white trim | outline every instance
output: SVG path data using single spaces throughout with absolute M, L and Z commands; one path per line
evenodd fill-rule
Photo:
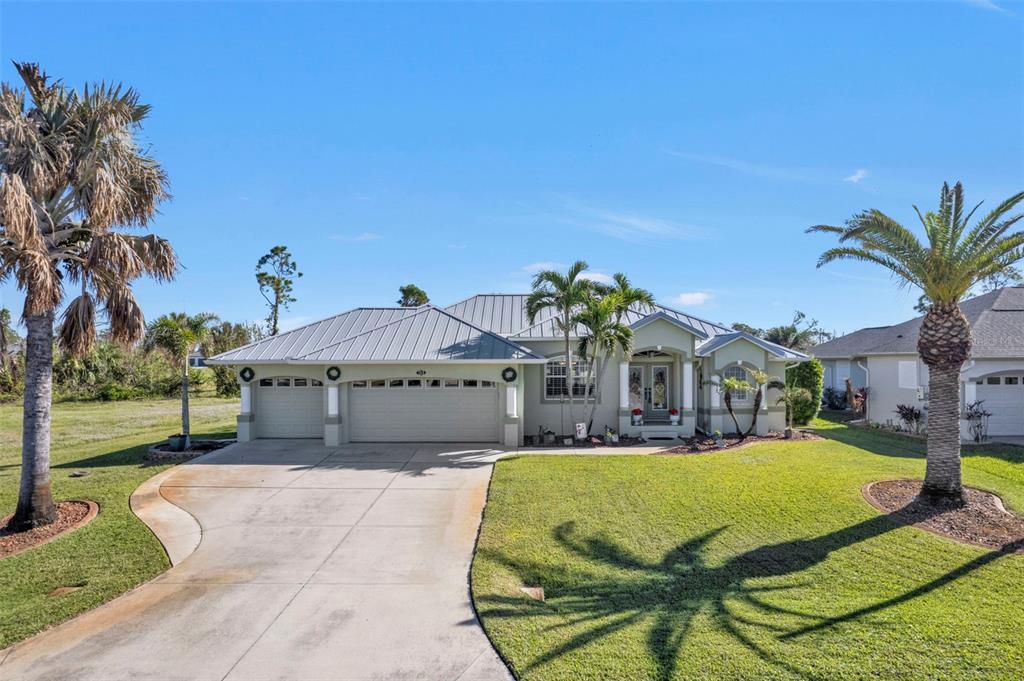
M 693 363 L 687 359 L 683 364 L 683 375 L 682 384 L 683 394 L 683 402 L 682 406 L 683 410 L 689 410 L 693 409 L 694 398 L 693 383 Z

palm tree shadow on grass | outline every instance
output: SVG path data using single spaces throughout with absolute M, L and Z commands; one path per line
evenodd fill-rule
M 486 596 L 477 600 L 484 618 L 525 618 L 543 615 L 561 615 L 566 619 L 548 629 L 558 629 L 592 623 L 588 628 L 540 655 L 525 668 L 528 672 L 635 624 L 650 622 L 646 646 L 655 663 L 659 681 L 668 681 L 676 671 L 678 657 L 697 615 L 707 613 L 720 628 L 769 665 L 806 679 L 824 678 L 796 667 L 758 642 L 746 629 L 760 629 L 780 641 L 788 641 L 884 610 L 929 593 L 1020 548 L 1021 541 L 983 555 L 904 594 L 843 615 L 830 615 L 801 612 L 767 602 L 766 595 L 806 585 L 755 585 L 753 579 L 794 576 L 824 561 L 832 552 L 905 526 L 898 513 L 879 516 L 812 539 L 790 541 L 762 546 L 733 557 L 721 565 L 709 565 L 704 559 L 709 545 L 727 526 L 720 527 L 688 540 L 671 550 L 657 563 L 648 562 L 603 537 L 579 538 L 572 522 L 561 524 L 552 531 L 557 542 L 571 553 L 593 564 L 627 572 L 629 578 L 598 576 L 586 569 L 564 570 L 552 576 L 549 566 L 520 561 L 498 552 L 481 548 L 480 556 L 501 563 L 528 584 L 535 584 L 539 574 L 552 578 L 544 585 L 549 602 L 527 601 L 519 597 Z M 744 606 L 755 615 L 738 613 L 738 608 Z M 797 620 L 795 628 L 781 622 Z

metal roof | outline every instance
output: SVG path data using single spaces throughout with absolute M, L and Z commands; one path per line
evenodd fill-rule
M 699 346 L 696 349 L 698 355 L 706 355 L 719 349 L 739 339 L 745 339 L 779 358 L 799 361 L 808 359 L 808 355 L 765 340 L 743 331 L 736 331 L 718 335 Z
M 445 308 L 448 312 L 491 331 L 511 338 L 528 339 L 561 338 L 561 333 L 557 327 L 558 312 L 550 308 L 540 311 L 532 325 L 526 312 L 527 294 L 478 294 Z M 653 315 L 657 314 L 683 326 L 700 338 L 709 338 L 721 333 L 732 332 L 730 328 L 660 305 L 650 307 L 641 305 L 629 310 L 623 317 L 624 322 L 632 326 Z M 579 335 L 578 329 L 573 335 Z
M 961 302 L 960 306 L 971 325 L 973 342 L 972 358 L 997 358 L 1024 357 L 1024 287 L 1005 287 Z M 816 346 L 812 350 L 814 356 L 825 359 L 845 359 L 859 356 L 885 354 L 916 354 L 919 331 L 924 316 L 890 326 L 865 328 Z
M 349 362 L 460 361 L 536 361 L 544 359 L 520 346 L 430 304 L 414 308 L 359 308 L 210 358 L 206 362 L 218 364 L 295 362 L 300 363 Z

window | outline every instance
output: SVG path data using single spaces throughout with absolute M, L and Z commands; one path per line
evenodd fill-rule
M 546 362 L 545 367 L 545 399 L 556 399 L 568 396 L 566 368 L 565 359 L 556 359 Z M 583 397 L 585 393 L 586 376 L 590 363 L 578 360 L 573 360 L 573 397 Z M 589 392 L 593 396 L 595 386 L 591 384 Z
M 359 381 L 353 381 L 352 383 L 352 387 L 355 388 L 366 388 L 367 386 L 367 381 L 365 380 L 361 380 Z
M 726 368 L 723 374 L 723 378 L 732 378 L 745 381 L 748 381 L 747 373 L 742 367 L 736 366 Z M 745 401 L 749 399 L 749 391 L 745 390 L 740 391 L 734 391 L 731 398 L 735 401 Z
M 917 378 L 918 370 L 916 361 L 898 361 L 898 387 L 902 389 L 918 389 L 918 380 Z
M 486 380 L 482 380 L 479 385 L 483 388 L 493 388 L 495 384 L 493 381 Z
M 459 379 L 444 379 L 444 388 L 458 388 L 460 384 Z
M 311 385 L 315 387 L 322 387 L 323 385 L 322 381 L 316 379 L 312 379 L 311 381 Z
M 475 379 L 464 379 L 462 383 L 463 388 L 476 388 L 479 382 Z
M 1019 385 L 1019 377 L 1013 376 L 1009 376 L 1004 378 L 1004 385 Z
M 304 378 L 295 378 L 293 385 L 296 387 L 307 387 L 308 381 Z
M 423 382 L 422 379 L 407 379 L 406 384 L 406 388 L 419 388 L 423 386 Z
M 382 388 L 386 387 L 386 381 L 383 379 L 379 379 L 375 380 L 370 380 L 370 387 L 375 388 Z
M 992 376 L 994 377 L 988 377 L 986 381 L 987 385 L 1000 385 L 1000 377 L 996 376 Z
M 441 379 L 428 379 L 424 382 L 426 383 L 426 387 L 431 388 L 441 388 Z
M 403 379 L 389 379 L 388 386 L 394 388 L 399 388 L 403 387 L 404 383 Z
M 291 383 L 291 379 L 287 378 L 278 378 L 276 381 L 276 385 L 279 387 L 289 387 Z

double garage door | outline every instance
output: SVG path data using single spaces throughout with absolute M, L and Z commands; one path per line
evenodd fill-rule
M 498 440 L 498 392 L 494 382 L 464 379 L 388 379 L 352 382 L 349 394 L 349 439 L 354 442 L 494 442 Z M 258 389 L 256 422 L 259 438 L 322 438 L 324 433 L 324 387 L 320 380 L 290 377 L 260 379 Z
M 1024 377 L 1015 376 L 992 376 L 981 380 L 977 386 L 976 394 L 978 400 L 984 400 L 983 408 L 992 414 L 989 418 L 988 427 L 988 435 L 993 436 L 1018 435 L 1024 434 Z
M 494 383 L 489 381 L 446 379 L 388 379 L 365 382 L 353 382 L 349 395 L 349 437 L 352 442 L 495 442 L 498 438 L 498 393 Z

